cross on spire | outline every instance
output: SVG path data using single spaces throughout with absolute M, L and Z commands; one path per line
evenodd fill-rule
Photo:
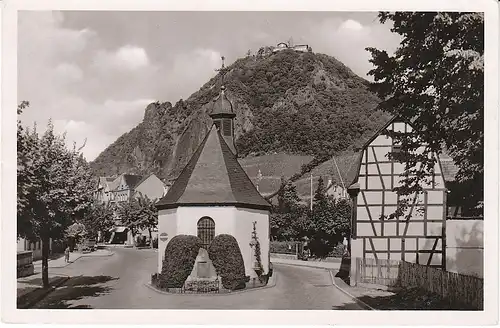
M 228 70 L 225 66 L 224 60 L 225 62 L 225 56 L 221 56 L 222 64 L 222 65 L 220 69 L 216 69 L 215 71 L 219 72 L 221 74 L 222 82 L 222 87 L 224 83 L 224 77 Z

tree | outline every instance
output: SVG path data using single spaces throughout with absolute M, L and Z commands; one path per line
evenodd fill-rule
M 151 199 L 146 195 L 139 193 L 137 199 L 136 197 L 138 209 L 136 225 L 142 229 L 147 229 L 149 234 L 151 248 L 153 248 L 152 235 L 152 230 L 157 227 L 158 223 L 158 211 L 156 207 L 157 199 Z
M 350 227 L 350 216 L 351 206 L 348 200 L 342 199 L 336 199 L 327 196 L 323 180 L 321 176 L 313 200 L 313 209 L 310 213 L 310 218 L 308 228 L 308 236 L 310 240 L 309 247 L 314 255 L 320 257 L 325 257 L 342 241 L 344 237 L 348 236 Z
M 139 227 L 137 220 L 139 213 L 139 208 L 137 200 L 131 197 L 126 201 L 120 202 L 117 208 L 117 214 L 123 225 L 127 227 L 131 232 L 134 245 L 136 245 L 135 236 Z
M 67 149 L 64 135 L 59 136 L 54 133 L 53 125 L 50 121 L 45 132 L 41 137 L 36 130 L 36 126 L 32 129 L 22 127 L 18 120 L 17 136 L 18 140 L 18 168 L 17 172 L 18 206 L 17 210 L 18 236 L 26 238 L 30 240 L 41 239 L 42 245 L 42 280 L 45 287 L 49 287 L 48 272 L 48 263 L 50 239 L 61 238 L 66 228 L 74 222 L 81 218 L 88 209 L 93 197 L 93 181 L 90 167 L 74 144 L 73 149 Z M 23 101 L 18 107 L 18 115 L 30 104 Z
M 114 226 L 115 222 L 115 212 L 116 208 L 114 204 L 110 202 L 102 202 L 94 200 L 88 212 L 84 217 L 82 221 L 88 234 L 89 238 L 97 239 L 99 232 L 105 232 L 110 230 Z
M 278 205 L 273 208 L 270 221 L 271 236 L 278 240 L 294 240 L 298 239 L 304 235 L 304 226 L 303 222 L 306 218 L 306 209 L 304 205 L 300 204 L 300 199 L 297 193 L 296 188 L 291 181 L 286 182 L 282 177 L 282 183 L 283 185 L 280 189 L 277 197 L 278 201 Z
M 458 167 L 457 181 L 468 194 L 466 201 L 470 206 L 481 205 L 483 196 L 484 102 L 484 17 L 482 13 L 442 12 L 433 13 L 425 12 L 400 12 L 394 13 L 380 12 L 378 16 L 380 22 L 392 21 L 393 25 L 391 31 L 400 35 L 403 39 L 394 54 L 390 56 L 387 52 L 373 48 L 366 48 L 372 55 L 371 63 L 376 67 L 369 72 L 375 81 L 371 86 L 381 99 L 380 108 L 401 118 L 410 123 L 415 130 L 411 133 L 393 133 L 389 135 L 401 144 L 401 157 L 394 153 L 390 157 L 406 161 L 407 176 L 398 192 L 402 195 L 407 196 L 420 191 L 422 183 L 428 181 L 436 160 L 432 154 L 440 154 L 444 146 Z M 416 149 L 422 144 L 426 147 L 423 153 L 417 153 Z
M 65 236 L 70 244 L 71 246 L 69 247 L 74 247 L 76 242 L 77 243 L 81 242 L 81 239 L 85 237 L 87 235 L 87 231 L 84 225 L 80 223 L 76 222 L 68 227 L 65 231 Z

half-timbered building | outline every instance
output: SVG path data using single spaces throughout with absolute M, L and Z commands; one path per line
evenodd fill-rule
M 440 162 L 438 157 L 434 168 L 432 177 L 428 184 L 422 185 L 423 192 L 409 196 L 410 202 L 403 215 L 389 219 L 389 215 L 393 214 L 401 204 L 401 198 L 394 189 L 404 180 L 405 164 L 389 158 L 389 153 L 400 151 L 400 147 L 389 135 L 388 131 L 403 132 L 411 132 L 412 128 L 409 124 L 402 121 L 397 118 L 393 118 L 367 141 L 360 151 L 352 172 L 348 190 L 353 203 L 351 241 L 351 277 L 356 272 L 355 258 L 362 258 L 397 260 L 402 260 L 430 266 L 446 268 L 446 190 Z M 423 151 L 424 144 L 417 151 Z

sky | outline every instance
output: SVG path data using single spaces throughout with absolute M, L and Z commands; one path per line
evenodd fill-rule
M 367 73 L 372 68 L 366 46 L 394 52 L 400 41 L 399 36 L 389 31 L 391 26 L 379 24 L 375 13 L 357 12 L 194 12 L 59 11 L 20 11 L 18 15 L 18 101 L 27 100 L 31 104 L 20 117 L 23 125 L 32 126 L 36 122 L 38 131 L 43 131 L 50 118 L 57 133 L 66 132 L 67 145 L 87 143 L 82 150 L 87 160 L 91 161 L 110 144 L 141 122 L 146 105 L 155 101 L 176 103 L 180 98 L 185 99 L 216 74 L 215 70 L 221 66 L 220 56 L 225 55 L 227 65 L 244 56 L 250 49 L 254 54 L 261 46 L 272 45 L 292 39 L 294 44 L 309 44 L 314 52 L 328 54 L 338 59 L 360 76 L 369 79 Z

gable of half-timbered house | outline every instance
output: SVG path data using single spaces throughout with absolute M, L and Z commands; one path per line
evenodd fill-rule
M 350 188 L 357 191 L 350 195 L 353 199 L 353 211 L 351 249 L 351 257 L 410 261 L 425 265 L 445 267 L 445 258 L 446 190 L 438 158 L 434 170 L 433 175 L 429 184 L 423 185 L 423 193 L 411 195 L 410 199 L 410 205 L 403 216 L 391 219 L 386 218 L 391 214 L 401 205 L 401 199 L 393 189 L 398 186 L 403 179 L 405 164 L 389 159 L 388 154 L 392 152 L 398 152 L 399 146 L 385 133 L 388 129 L 396 132 L 411 131 L 410 125 L 395 118 L 387 124 L 368 141 L 360 152 L 357 166 Z M 422 146 L 417 152 L 424 150 Z

